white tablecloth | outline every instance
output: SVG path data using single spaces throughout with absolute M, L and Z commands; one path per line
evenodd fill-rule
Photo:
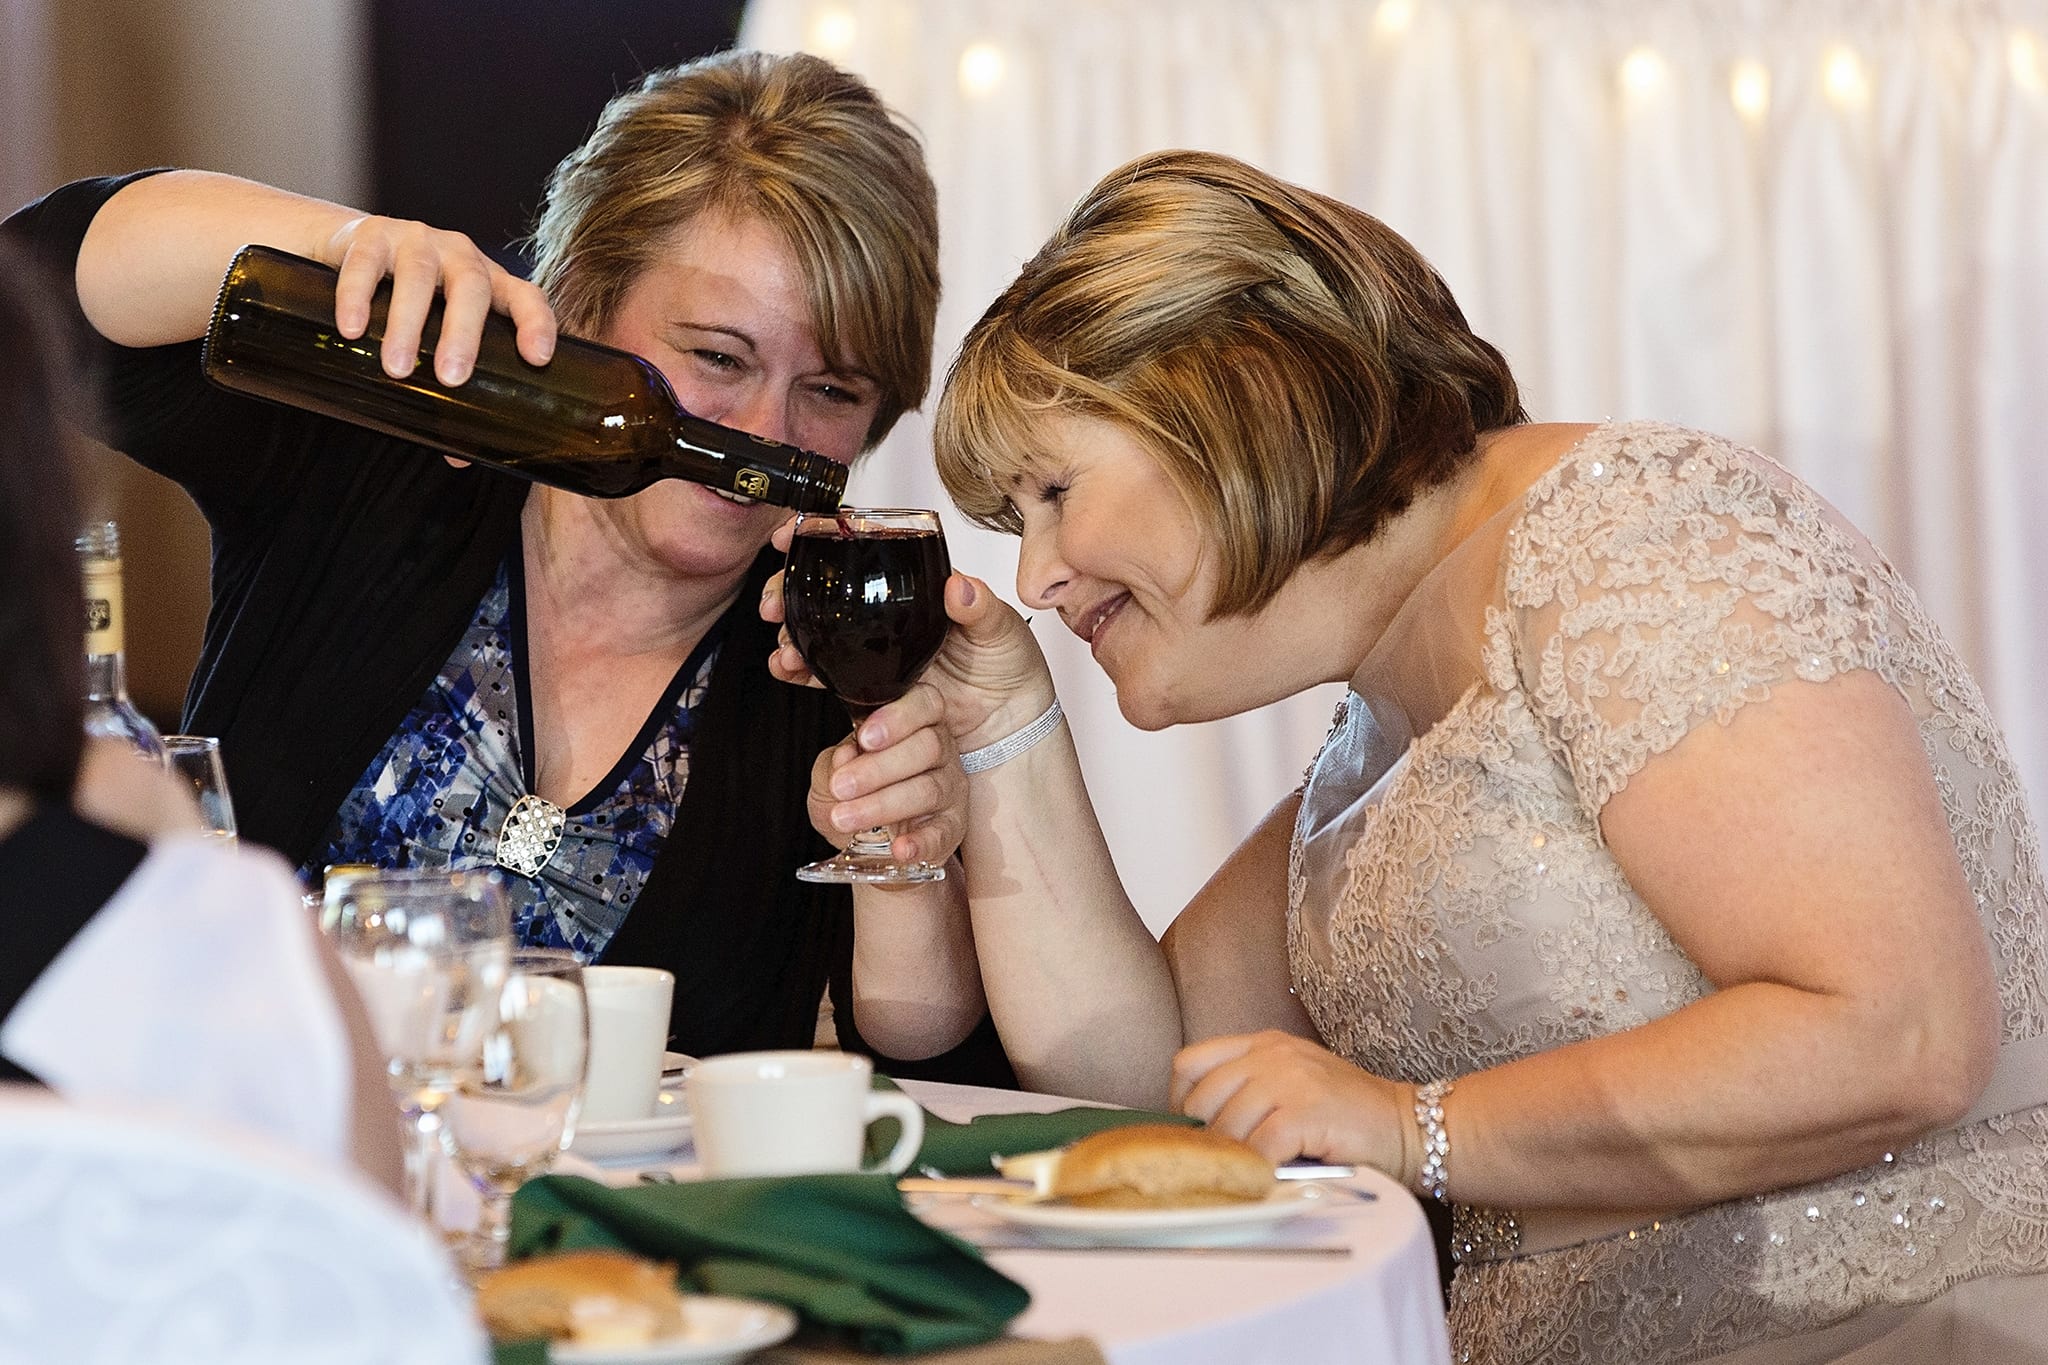
M 1260 1253 L 1025 1249 L 989 1250 L 989 1262 L 1029 1289 L 1033 1303 L 1013 1329 L 1022 1337 L 1090 1337 L 1115 1365 L 1447 1365 L 1450 1355 L 1433 1253 L 1425 1220 L 1414 1199 L 1394 1182 L 1371 1171 L 1333 1186 L 1318 1207 L 1279 1225 L 1259 1244 L 1349 1248 L 1348 1256 L 1283 1256 Z M 991 1113 L 1045 1112 L 1076 1102 L 1037 1094 L 905 1080 L 901 1086 L 933 1114 L 956 1122 Z M 927 1221 L 973 1240 L 1017 1240 L 995 1216 L 956 1196 L 912 1196 L 911 1205 Z M 597 1167 L 566 1157 L 560 1169 L 629 1184 L 642 1168 L 626 1162 Z M 692 1174 L 694 1162 L 670 1156 L 649 1163 L 682 1178 Z
M 1018 1335 L 1054 1338 L 1082 1335 L 1094 1338 L 1114 1365 L 1383 1365 L 1448 1365 L 1450 1355 L 1433 1253 L 1426 1222 L 1411 1195 L 1370 1170 L 1332 1190 L 1319 1209 L 1278 1226 L 1264 1244 L 1350 1247 L 1349 1257 L 1291 1257 L 1227 1253 L 993 1250 L 989 1261 L 1030 1290 L 1033 1304 L 1014 1326 Z M 1024 1093 L 908 1081 L 902 1086 L 932 1113 L 957 1122 L 988 1113 L 1046 1111 L 1073 1102 Z M 941 1198 L 918 1209 L 933 1224 L 974 1237 L 995 1233 L 1002 1225 L 964 1200 Z

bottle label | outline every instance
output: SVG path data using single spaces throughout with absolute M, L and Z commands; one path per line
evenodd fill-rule
M 734 491 L 744 496 L 760 499 L 768 496 L 771 482 L 767 474 L 755 469 L 745 468 L 736 472 L 734 479 Z
M 120 654 L 124 652 L 124 618 L 121 563 L 119 559 L 90 558 L 84 561 L 85 631 L 85 652 L 88 656 Z

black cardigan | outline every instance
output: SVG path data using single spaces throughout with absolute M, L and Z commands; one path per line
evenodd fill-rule
M 516 539 L 528 484 L 484 471 L 452 469 L 432 450 L 354 426 L 226 392 L 202 379 L 196 342 L 138 351 L 98 339 L 65 290 L 99 383 L 105 442 L 186 488 L 212 529 L 212 602 L 182 721 L 188 731 L 219 735 L 243 837 L 274 847 L 297 866 L 312 857 L 343 799 L 446 661 Z M 812 761 L 849 729 L 843 709 L 823 692 L 780 684 L 765 670 L 776 636 L 755 605 L 777 557 L 764 550 L 725 620 L 725 638 L 694 728 L 689 777 L 674 825 L 635 906 L 603 955 L 606 962 L 663 966 L 677 975 L 673 1046 L 695 1054 L 810 1045 L 819 999 L 831 980 L 842 1046 L 867 1051 L 850 1025 L 851 907 L 846 889 L 798 883 L 793 869 L 826 850 L 804 810 Z M 22 209 L 4 227 L 68 281 L 91 217 L 131 177 L 75 182 Z M 1015 1083 L 987 1022 L 955 1053 L 891 1071 L 990 1084 Z

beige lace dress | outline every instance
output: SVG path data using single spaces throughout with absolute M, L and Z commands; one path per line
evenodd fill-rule
M 1453 1344 L 1459 1361 L 1686 1362 L 1740 1351 L 1743 1361 L 1829 1359 L 1956 1286 L 2012 1283 L 2048 1328 L 2048 1277 L 2048 1231 L 2048 909 L 2038 843 L 2014 768 L 1978 689 L 1893 568 L 1811 491 L 1763 457 L 1714 437 L 1661 425 L 1602 426 L 1461 548 L 1412 596 L 1359 676 L 1305 789 L 1290 864 L 1289 945 L 1295 987 L 1330 1047 L 1373 1073 L 1413 1081 L 1456 1076 L 1652 1021 L 1714 990 L 1637 896 L 1604 846 L 1596 819 L 1606 801 L 1695 727 L 1769 701 L 1773 688 L 1873 669 L 1912 705 L 1996 967 L 2005 1040 L 1992 1090 L 1964 1123 L 1837 1178 L 1650 1222 L 1601 1214 L 1455 1210 L 1461 1264 L 1449 1298 Z M 1484 638 L 1457 639 L 1459 620 Z

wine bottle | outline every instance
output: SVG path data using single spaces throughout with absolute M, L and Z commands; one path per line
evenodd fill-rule
M 548 364 L 536 367 L 519 356 L 512 320 L 493 311 L 486 320 L 472 377 L 458 386 L 444 386 L 435 379 L 432 364 L 444 307 L 437 297 L 427 320 L 417 367 L 403 380 L 386 374 L 380 360 L 391 282 L 379 286 L 363 336 L 343 338 L 334 322 L 335 269 L 268 247 L 251 245 L 236 255 L 225 278 L 203 345 L 204 372 L 223 387 L 359 424 L 528 479 L 589 496 L 621 498 L 664 478 L 682 478 L 740 496 L 809 511 L 834 510 L 845 488 L 847 467 L 821 455 L 710 422 L 683 410 L 660 372 L 639 356 L 583 339 L 562 335 Z
M 89 736 L 113 739 L 128 746 L 137 756 L 162 765 L 167 759 L 161 735 L 128 697 L 125 678 L 125 622 L 122 569 L 118 525 L 113 521 L 89 525 L 74 542 L 81 559 L 85 590 L 85 730 Z

